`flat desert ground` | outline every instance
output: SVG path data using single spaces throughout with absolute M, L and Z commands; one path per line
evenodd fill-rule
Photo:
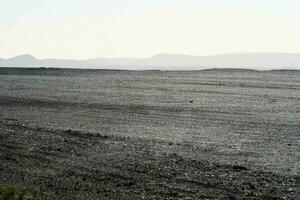
M 299 187 L 300 183 L 300 71 L 258 71 L 225 69 L 197 71 L 128 71 L 106 70 L 36 69 L 0 68 L 0 184 L 25 188 L 33 195 L 40 194 L 50 199 L 300 199 Z

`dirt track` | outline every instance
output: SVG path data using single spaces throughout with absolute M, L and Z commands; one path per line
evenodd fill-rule
M 0 74 L 0 184 L 8 184 L 25 186 L 32 192 L 44 193 L 51 198 L 82 199 L 227 199 L 255 198 L 273 199 L 299 199 L 299 161 L 300 144 L 299 129 L 300 72 L 209 71 L 197 72 L 140 72 L 53 70 L 7 70 L 1 69 Z

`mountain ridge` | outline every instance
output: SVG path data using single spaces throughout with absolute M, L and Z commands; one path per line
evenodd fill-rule
M 233 68 L 256 69 L 300 69 L 300 53 L 267 53 L 228 53 L 209 56 L 199 56 L 179 54 L 157 54 L 148 58 L 106 58 L 102 57 L 83 60 L 73 59 L 58 59 L 54 58 L 38 59 L 33 56 L 28 54 L 20 55 L 7 59 L 0 58 L 0 67 L 43 67 L 66 68 L 80 68 L 113 69 L 136 69 L 147 70 L 151 69 L 174 70 L 193 70 L 215 68 Z

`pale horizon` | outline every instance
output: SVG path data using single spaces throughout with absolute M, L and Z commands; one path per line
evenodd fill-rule
M 207 56 L 231 53 L 300 53 L 300 42 L 298 38 L 300 31 L 298 24 L 300 20 L 300 2 L 295 0 L 279 1 L 263 0 L 259 1 L 243 2 L 235 0 L 220 1 L 188 0 L 184 1 L 176 0 L 154 1 L 130 0 L 116 0 L 112 1 L 96 0 L 85 1 L 81 0 L 54 0 L 50 1 L 42 0 L 29 0 L 25 1 L 9 0 L 0 0 L 0 58 L 10 58 L 20 55 L 28 54 L 40 59 L 49 58 L 72 59 L 82 60 L 101 57 L 110 58 L 144 58 L 159 54 L 179 54 L 201 56 Z
M 161 69 L 168 70 L 197 70 L 213 68 L 237 68 L 261 70 L 282 69 L 300 69 L 300 53 L 291 54 L 287 53 L 233 53 L 229 54 L 220 54 L 209 56 L 199 56 L 176 54 L 160 54 L 149 57 L 139 58 L 114 58 L 98 57 L 90 59 L 62 59 L 52 58 L 40 59 L 30 55 L 21 55 L 7 59 L 0 59 L 0 67 L 40 67 L 63 68 L 112 69 L 135 70 Z
M 164 53 L 159 53 L 151 55 L 146 56 L 134 57 L 127 57 L 123 56 L 115 57 L 107 57 L 99 55 L 100 56 L 84 58 L 80 59 L 76 58 L 56 57 L 52 56 L 44 57 L 38 57 L 34 55 L 26 53 L 16 55 L 8 57 L 4 57 L 0 55 L 0 59 L 4 59 L 7 60 L 15 58 L 21 56 L 30 56 L 34 58 L 39 60 L 52 59 L 73 60 L 77 60 L 81 61 L 82 60 L 101 59 L 101 58 L 106 59 L 123 59 L 121 58 L 128 59 L 140 59 L 151 58 L 157 56 L 163 55 L 180 56 L 202 57 L 210 57 L 226 55 L 261 55 L 272 54 L 277 55 L 281 54 L 288 55 L 300 55 L 300 52 L 229 52 L 214 54 L 200 55 L 190 54 L 176 53 L 172 53 L 162 52 Z

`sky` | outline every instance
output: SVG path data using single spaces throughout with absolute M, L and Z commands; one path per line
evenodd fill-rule
M 161 53 L 199 55 L 211 55 L 223 53 L 272 52 L 300 53 L 300 0 L 294 0 L 212 0 L 86 0 L 0 0 L 0 58 L 8 58 L 22 54 L 30 54 L 38 58 L 61 58 L 84 59 L 100 57 L 147 57 Z

